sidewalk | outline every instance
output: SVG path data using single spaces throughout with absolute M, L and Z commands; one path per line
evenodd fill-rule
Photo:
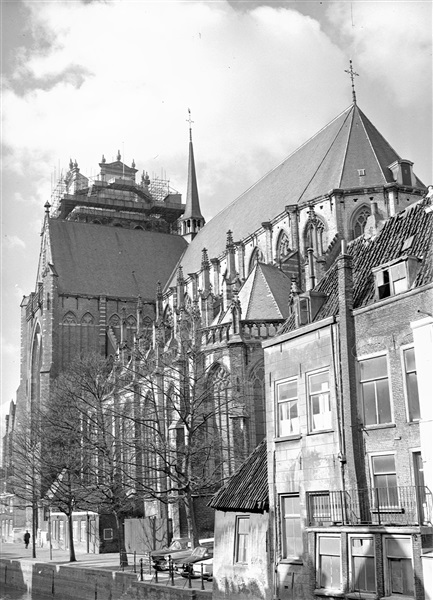
M 67 566 L 71 568 L 84 568 L 108 571 L 116 571 L 134 574 L 134 554 L 128 554 L 128 567 L 120 568 L 119 553 L 101 554 L 76 552 L 76 562 L 69 563 L 69 550 L 52 549 L 52 557 L 50 561 L 50 547 L 36 548 L 36 558 L 32 558 L 32 548 L 25 549 L 24 544 L 0 543 L 0 558 L 4 559 L 15 560 L 37 563 L 46 563 Z M 171 585 L 168 571 L 158 572 L 158 582 L 155 581 L 154 571 L 150 572 L 150 565 L 147 557 L 136 555 L 136 574 L 138 581 L 140 577 L 140 558 L 143 558 L 143 581 L 163 586 Z M 180 588 L 188 588 L 188 580 L 178 575 L 174 575 L 174 586 Z M 200 579 L 191 579 L 191 589 L 200 590 L 202 583 Z M 204 590 L 211 591 L 213 586 L 212 581 L 204 581 Z

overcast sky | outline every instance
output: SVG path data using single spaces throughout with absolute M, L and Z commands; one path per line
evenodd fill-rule
M 414 162 L 414 170 L 425 184 L 433 183 L 431 138 L 432 126 L 432 1 L 281 1 L 277 2 L 205 1 L 42 1 L 2 0 L 2 242 L 2 408 L 14 398 L 19 381 L 20 301 L 34 290 L 44 203 L 50 200 L 53 180 L 66 170 L 70 159 L 76 159 L 83 175 L 95 175 L 103 153 L 108 161 L 114 160 L 119 149 L 127 165 L 134 159 L 138 169 L 169 178 L 172 186 L 185 196 L 188 141 L 187 108 L 191 108 L 197 173 L 202 210 L 207 220 L 351 104 L 351 80 L 345 72 L 352 58 L 356 73 L 356 92 L 359 106 L 400 155 Z

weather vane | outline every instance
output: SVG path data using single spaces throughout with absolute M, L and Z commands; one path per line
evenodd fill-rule
M 349 61 L 351 67 L 347 70 L 344 71 L 349 74 L 351 79 L 352 85 L 352 95 L 353 101 L 356 105 L 356 95 L 355 91 L 354 78 L 355 76 L 359 76 L 360 75 L 353 70 L 352 60 Z
M 188 109 L 188 119 L 186 120 L 189 124 L 190 135 L 190 139 L 192 142 L 192 127 L 191 127 L 194 122 L 191 117 L 191 112 L 189 108 Z

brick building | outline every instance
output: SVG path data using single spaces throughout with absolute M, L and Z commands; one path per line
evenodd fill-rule
M 315 288 L 305 293 L 292 292 L 292 313 L 276 336 L 263 344 L 265 353 L 268 463 L 270 506 L 270 555 L 275 568 L 274 590 L 278 598 L 310 598 L 318 596 L 356 598 L 406 597 L 423 599 L 431 589 L 428 556 L 432 541 L 432 523 L 431 468 L 431 446 L 421 434 L 422 427 L 431 429 L 429 398 L 423 385 L 431 378 L 431 362 L 428 370 L 423 355 L 431 356 L 431 341 L 417 340 L 414 332 L 417 327 L 432 327 L 433 284 L 432 257 L 433 212 L 431 195 L 387 220 L 367 225 L 365 234 L 345 246 L 332 267 Z

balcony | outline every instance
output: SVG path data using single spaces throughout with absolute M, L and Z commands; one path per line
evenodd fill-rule
M 412 486 L 399 486 L 395 487 L 361 489 L 357 490 L 312 492 L 307 493 L 308 517 L 308 524 L 313 527 L 337 525 L 354 526 L 366 525 L 385 526 L 399 526 L 432 525 L 432 495 L 428 487 Z

